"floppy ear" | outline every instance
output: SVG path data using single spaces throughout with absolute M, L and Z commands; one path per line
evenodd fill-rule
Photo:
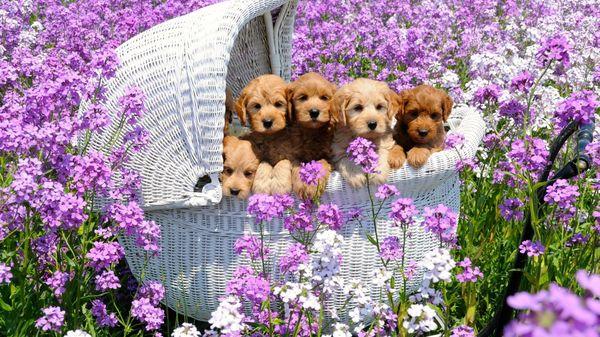
M 452 110 L 453 105 L 453 101 L 451 97 L 445 92 L 443 92 L 444 97 L 443 99 L 443 103 L 442 108 L 443 106 L 443 112 L 442 116 L 444 122 L 447 122 L 449 116 Z
M 396 116 L 399 111 L 401 103 L 400 102 L 400 96 L 396 93 L 393 90 L 389 89 L 386 95 L 386 99 L 388 102 L 388 108 L 387 115 L 389 120 L 390 120 L 395 116 Z
M 397 99 L 398 97 L 397 103 L 398 105 L 397 112 L 395 115 L 396 118 L 399 122 L 402 118 L 402 116 L 406 113 L 405 108 L 411 94 L 409 90 L 403 90 L 398 94 Z
M 246 126 L 247 118 L 246 102 L 247 98 L 247 91 L 245 88 L 241 93 L 235 105 L 235 109 L 242 126 Z
M 331 121 L 333 125 L 339 125 L 345 126 L 346 124 L 345 108 L 348 103 L 349 95 L 346 90 L 343 88 L 336 91 L 333 97 L 330 101 L 330 111 Z
M 295 109 L 293 103 L 293 98 L 295 87 L 294 83 L 289 83 L 286 87 L 285 91 L 285 95 L 287 103 L 287 114 L 286 116 L 289 122 L 293 122 L 295 119 Z

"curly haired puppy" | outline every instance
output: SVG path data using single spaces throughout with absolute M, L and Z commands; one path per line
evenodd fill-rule
M 269 74 L 260 76 L 251 81 L 242 91 L 236 103 L 236 111 L 242 125 L 249 124 L 252 131 L 249 135 L 244 136 L 243 139 L 251 141 L 259 156 L 261 162 L 257 170 L 253 186 L 253 193 L 281 194 L 291 192 L 291 162 L 287 158 L 290 151 L 286 141 L 287 135 L 286 129 L 288 110 L 286 95 L 287 83 L 278 76 Z
M 245 199 L 250 195 L 255 175 L 259 165 L 259 160 L 254 151 L 251 142 L 245 140 L 241 140 L 233 136 L 225 136 L 223 142 L 223 170 L 220 175 L 223 196 L 236 196 L 240 199 Z
M 397 123 L 394 128 L 394 139 L 406 152 L 406 159 L 409 164 L 416 168 L 422 167 L 427 161 L 431 154 L 442 150 L 444 146 L 445 134 L 443 123 L 446 122 L 452 110 L 453 101 L 446 92 L 427 85 L 421 85 L 414 88 L 403 91 L 399 94 L 400 100 L 400 104 L 398 112 L 396 115 Z
M 308 73 L 301 76 L 295 81 L 289 84 L 286 91 L 289 108 L 289 119 L 291 124 L 289 141 L 291 141 L 293 149 L 292 172 L 292 187 L 295 194 L 303 198 L 313 198 L 318 192 L 318 186 L 325 186 L 332 168 L 329 162 L 331 158 L 331 146 L 333 138 L 333 133 L 331 125 L 330 104 L 337 87 L 317 73 Z M 300 164 L 314 160 L 319 161 L 322 165 L 326 173 L 317 186 L 310 186 L 303 183 L 299 176 Z
M 379 157 L 378 173 L 371 176 L 371 181 L 377 185 L 386 181 L 390 168 L 388 161 L 389 154 L 395 146 L 392 136 L 391 123 L 393 116 L 397 113 L 398 95 L 388 87 L 386 83 L 367 79 L 357 79 L 339 89 L 334 96 L 332 104 L 332 118 L 336 126 L 332 147 L 333 153 L 333 158 L 336 168 L 352 187 L 357 188 L 365 185 L 366 179 L 360 167 L 354 164 L 346 155 L 346 150 L 350 142 L 357 137 L 367 138 L 376 144 Z

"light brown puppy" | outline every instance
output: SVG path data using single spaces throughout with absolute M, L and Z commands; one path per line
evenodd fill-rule
M 331 158 L 331 146 L 333 138 L 330 110 L 331 101 L 337 87 L 317 73 L 308 73 L 301 76 L 294 82 L 289 84 L 286 91 L 289 108 L 289 119 L 291 123 L 289 140 L 292 144 L 292 187 L 295 194 L 302 198 L 311 198 L 323 191 L 332 168 L 329 162 Z M 325 175 L 319 182 L 317 186 L 310 186 L 302 182 L 299 175 L 301 164 L 309 162 L 314 160 L 320 162 L 325 170 Z
M 254 151 L 251 142 L 245 140 L 241 140 L 233 136 L 225 136 L 223 142 L 223 170 L 220 175 L 223 196 L 236 196 L 240 199 L 245 199 L 249 196 L 252 189 L 254 178 L 259 165 L 259 160 Z
M 398 121 L 394 128 L 394 139 L 398 145 L 402 147 L 406 153 L 406 159 L 409 164 L 416 168 L 422 167 L 427 161 L 431 154 L 442 150 L 444 146 L 445 134 L 443 123 L 446 122 L 452 110 L 453 102 L 447 93 L 443 91 L 427 85 L 421 85 L 411 89 L 400 92 L 400 106 L 396 118 Z
M 336 168 L 352 187 L 357 188 L 365 185 L 366 179 L 360 167 L 354 164 L 346 155 L 346 150 L 350 142 L 357 137 L 367 138 L 376 144 L 379 157 L 378 173 L 370 176 L 371 183 L 380 184 L 386 181 L 390 168 L 388 161 L 389 154 L 395 145 L 392 137 L 391 122 L 398 109 L 398 95 L 389 88 L 386 83 L 367 79 L 357 79 L 338 90 L 334 96 L 332 107 L 332 118 L 336 124 L 332 148 L 333 152 L 333 158 Z
M 286 82 L 278 76 L 269 74 L 260 76 L 250 82 L 242 91 L 236 103 L 236 111 L 243 126 L 248 122 L 252 132 L 242 138 L 251 141 L 258 154 L 261 162 L 257 170 L 253 186 L 253 193 L 280 194 L 291 192 L 291 163 L 288 157 L 289 149 L 285 146 L 287 135 L 286 129 L 288 110 L 288 105 L 286 97 Z

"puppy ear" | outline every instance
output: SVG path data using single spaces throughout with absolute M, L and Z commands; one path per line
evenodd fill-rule
M 346 124 L 345 108 L 348 102 L 349 96 L 346 90 L 343 88 L 336 91 L 333 97 L 330 101 L 330 111 L 331 121 L 333 125 L 340 125 L 345 126 Z
M 400 97 L 397 93 L 390 89 L 389 89 L 387 95 L 386 93 L 386 98 L 388 102 L 388 108 L 387 115 L 389 120 L 390 120 L 399 113 L 399 110 L 401 105 L 400 101 Z
M 246 126 L 247 118 L 246 102 L 248 94 L 246 89 L 244 89 L 241 93 L 235 105 L 235 109 L 242 126 Z
M 442 94 L 444 95 L 442 108 L 443 106 L 443 112 L 442 116 L 444 122 L 447 122 L 449 116 L 452 110 L 453 106 L 453 101 L 451 97 L 445 92 Z
M 288 120 L 288 122 L 293 122 L 295 119 L 295 109 L 293 103 L 293 98 L 295 87 L 294 83 L 289 83 L 286 87 L 285 91 L 285 95 L 287 103 L 287 114 L 286 116 Z

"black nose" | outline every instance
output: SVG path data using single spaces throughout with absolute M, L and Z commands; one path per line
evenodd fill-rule
M 428 130 L 419 129 L 418 132 L 419 136 L 423 137 L 427 136 L 428 132 Z
M 263 126 L 268 129 L 269 128 L 271 128 L 273 124 L 273 120 L 269 119 L 264 119 L 263 122 Z
M 320 112 L 318 109 L 314 109 L 314 108 L 309 110 L 310 117 L 313 119 L 315 119 L 319 116 Z
M 235 189 L 231 188 L 230 191 L 232 195 L 236 196 L 238 195 L 240 191 L 239 189 Z
M 375 121 L 371 121 L 367 123 L 368 126 L 370 130 L 375 130 L 377 127 L 377 122 Z

